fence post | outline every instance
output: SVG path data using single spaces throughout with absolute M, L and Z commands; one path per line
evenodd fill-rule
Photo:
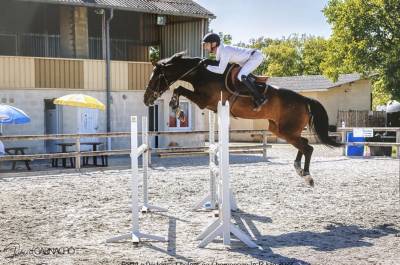
M 341 135 L 341 142 L 344 144 L 342 150 L 342 155 L 345 156 L 346 154 L 346 146 L 347 148 L 346 141 L 346 131 L 344 130 L 342 130 Z
M 77 154 L 75 160 L 76 158 L 75 164 L 76 162 L 76 169 L 80 169 L 81 168 L 80 159 L 80 137 L 78 134 L 78 137 L 76 139 L 76 148 Z
M 400 130 L 396 130 L 396 142 L 397 144 L 400 143 Z M 397 150 L 397 158 L 400 158 L 400 153 L 399 155 L 400 147 L 399 145 L 396 146 Z
M 267 134 L 265 130 L 263 132 L 263 157 L 266 161 L 267 159 Z

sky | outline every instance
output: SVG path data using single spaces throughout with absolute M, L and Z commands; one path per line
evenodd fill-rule
M 231 34 L 233 38 L 233 43 L 243 42 L 248 43 L 250 39 L 261 37 L 278 38 L 287 37 L 293 33 L 313 35 L 328 38 L 331 33 L 331 29 L 324 16 L 322 10 L 326 5 L 329 0 L 194 0 L 199 4 L 214 14 L 217 18 L 212 20 L 209 28 L 215 32 L 223 32 L 226 34 Z

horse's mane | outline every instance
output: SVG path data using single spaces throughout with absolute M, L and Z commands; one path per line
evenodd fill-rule
M 196 59 L 200 60 L 202 58 L 186 56 L 186 51 L 182 51 L 182 52 L 177 53 L 171 56 L 172 57 L 165 58 L 159 61 L 158 60 L 158 64 L 170 64 L 175 62 L 179 59 Z
M 200 68 L 198 72 L 197 70 L 198 75 L 197 76 L 193 81 L 197 83 L 203 83 L 208 82 L 211 80 L 217 80 L 221 82 L 225 79 L 225 76 L 228 70 L 231 66 L 233 64 L 228 64 L 224 74 L 223 75 L 214 73 L 209 71 L 204 68 Z M 204 58 L 196 57 L 186 56 L 186 51 L 182 51 L 171 56 L 172 57 L 165 58 L 157 62 L 158 65 L 168 65 L 173 64 L 180 61 L 181 60 L 194 60 L 199 61 L 203 59 Z

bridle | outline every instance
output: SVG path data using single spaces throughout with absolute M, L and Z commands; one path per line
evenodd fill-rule
M 159 65 L 161 66 L 160 73 L 158 77 L 159 80 L 163 80 L 165 84 L 167 89 L 163 90 L 165 91 L 170 88 L 170 86 L 179 80 L 183 78 L 191 73 L 198 68 L 201 64 L 200 63 L 198 64 L 187 71 L 174 81 L 172 81 L 170 82 L 167 78 L 166 74 L 165 73 L 165 67 L 168 65 L 164 64 Z M 161 94 L 160 90 L 157 91 L 153 90 L 154 96 L 156 98 L 158 98 Z

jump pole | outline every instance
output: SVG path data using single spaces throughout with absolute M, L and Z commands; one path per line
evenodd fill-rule
M 106 240 L 106 243 L 110 243 L 117 242 L 122 240 L 131 239 L 135 243 L 139 243 L 143 239 L 147 239 L 155 241 L 166 241 L 168 240 L 164 237 L 148 234 L 140 232 L 139 221 L 139 204 L 138 200 L 139 184 L 138 182 L 139 176 L 138 159 L 141 155 L 146 156 L 145 152 L 149 150 L 149 147 L 143 143 L 138 149 L 138 141 L 137 116 L 131 116 L 131 161 L 132 169 L 131 167 L 132 181 L 131 185 L 132 191 L 132 203 L 131 207 L 132 211 L 132 228 L 131 232 L 111 238 Z M 145 117 L 141 121 L 146 120 L 146 129 L 147 127 L 147 120 Z
M 231 222 L 231 194 L 230 187 L 229 164 L 229 102 L 226 102 L 224 106 L 220 100 L 218 107 L 218 123 L 219 131 L 218 136 L 219 140 L 218 144 L 219 176 L 217 185 L 219 188 L 218 192 L 221 199 L 219 210 L 219 217 L 200 234 L 197 239 L 202 241 L 197 245 L 201 248 L 205 247 L 217 237 L 222 237 L 224 246 L 230 247 L 231 243 L 231 233 L 237 237 L 241 241 L 251 248 L 256 248 L 259 246 L 253 242 L 250 237 Z

